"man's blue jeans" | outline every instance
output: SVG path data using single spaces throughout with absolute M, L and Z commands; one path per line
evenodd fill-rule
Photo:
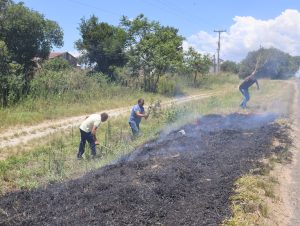
M 132 132 L 134 136 L 138 136 L 139 134 L 139 124 L 135 123 L 137 122 L 131 121 L 130 120 L 129 124 L 131 128 Z
M 244 98 L 243 99 L 243 100 L 240 105 L 242 108 L 246 108 L 246 105 L 247 103 L 250 99 L 250 97 L 248 89 L 241 89 L 240 87 L 240 92 L 241 92 Z
M 92 156 L 95 156 L 96 154 L 96 147 L 94 138 L 91 132 L 86 133 L 88 132 L 82 131 L 80 128 L 81 142 L 80 140 L 79 150 L 77 156 L 79 158 L 81 158 L 85 150 L 85 145 L 87 140 L 90 146 Z

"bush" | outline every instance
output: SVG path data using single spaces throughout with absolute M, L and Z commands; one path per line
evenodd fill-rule
M 44 62 L 42 66 L 43 69 L 45 70 L 56 71 L 60 71 L 67 70 L 72 68 L 70 64 L 66 60 L 59 58 L 53 58 L 55 59 L 50 59 Z
M 161 77 L 158 83 L 157 92 L 160 94 L 172 96 L 180 92 L 180 88 L 179 86 L 174 79 L 167 76 L 162 76 L 164 77 Z
M 171 107 L 166 110 L 165 110 L 163 115 L 165 123 L 173 123 L 175 122 L 182 117 L 184 117 L 187 113 L 187 109 L 184 107 L 177 107 L 174 105 L 171 106 Z
M 56 95 L 59 97 L 64 94 L 68 93 L 68 94 L 77 96 L 77 94 L 99 89 L 100 86 L 99 81 L 100 80 L 96 75 L 92 76 L 86 76 L 86 74 L 80 71 L 75 70 L 61 71 L 56 72 L 45 70 L 36 75 L 36 76 L 31 82 L 31 93 L 30 93 L 32 97 L 46 97 Z M 104 82 L 102 78 L 102 84 Z
M 101 72 L 88 72 L 87 75 L 96 81 L 99 86 L 103 87 L 107 85 L 109 81 L 108 82 L 109 78 L 106 75 Z

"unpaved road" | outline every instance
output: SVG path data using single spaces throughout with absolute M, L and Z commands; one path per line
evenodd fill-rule
M 82 115 L 84 116 L 79 116 L 66 118 L 58 120 L 48 121 L 37 125 L 31 126 L 26 126 L 16 127 L 12 129 L 6 130 L 5 133 L 0 134 L 0 150 L 4 148 L 9 147 L 25 144 L 30 141 L 36 139 L 41 138 L 56 132 L 62 130 L 77 126 L 83 121 L 86 115 Z M 190 101 L 195 100 L 199 100 L 205 98 L 222 94 L 222 92 L 206 92 L 206 93 L 173 99 L 173 100 L 166 101 L 162 103 L 162 107 L 167 107 L 173 104 L 181 104 Z M 129 114 L 131 107 L 122 107 L 124 108 L 111 109 L 102 111 L 102 112 L 106 111 L 110 117 L 115 117 L 123 115 Z
M 292 164 L 286 167 L 283 171 L 283 176 L 281 182 L 281 186 L 282 196 L 285 207 L 285 211 L 286 221 L 281 225 L 296 226 L 300 226 L 300 91 L 300 81 L 299 79 L 295 87 L 295 94 L 296 98 L 294 100 L 293 112 L 294 126 L 294 141 L 293 160 Z

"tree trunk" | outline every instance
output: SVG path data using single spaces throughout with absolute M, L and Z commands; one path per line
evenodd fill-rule
M 7 101 L 8 94 L 7 89 L 3 88 L 2 92 L 1 103 L 2 107 L 6 107 L 7 105 L 8 99 Z
M 197 76 L 197 72 L 195 72 L 194 77 L 194 86 L 196 86 Z
M 157 89 L 157 85 L 159 81 L 160 75 L 161 74 L 158 74 L 154 85 L 155 90 L 154 91 L 158 90 Z

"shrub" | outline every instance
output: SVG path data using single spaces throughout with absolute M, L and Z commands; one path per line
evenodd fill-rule
M 66 60 L 59 58 L 53 58 L 55 59 L 50 59 L 44 62 L 42 66 L 43 69 L 53 71 L 60 71 L 67 70 L 72 68 L 70 64 Z
M 46 97 L 50 95 L 57 95 L 59 96 L 66 93 L 73 94 L 80 92 L 89 92 L 89 90 L 94 90 L 98 88 L 99 84 L 96 78 L 87 76 L 80 71 L 73 70 L 63 71 L 59 71 L 57 72 L 45 70 L 36 75 L 36 76 L 31 82 L 31 97 Z
M 173 78 L 166 76 L 162 76 L 164 77 L 161 77 L 158 83 L 157 92 L 160 94 L 172 96 L 180 92 L 180 88 L 179 86 L 174 79 L 175 78 L 171 79 Z
M 177 107 L 174 105 L 171 106 L 171 107 L 165 110 L 163 116 L 165 123 L 173 123 L 175 122 L 182 117 L 184 117 L 187 113 L 187 109 L 184 107 Z

